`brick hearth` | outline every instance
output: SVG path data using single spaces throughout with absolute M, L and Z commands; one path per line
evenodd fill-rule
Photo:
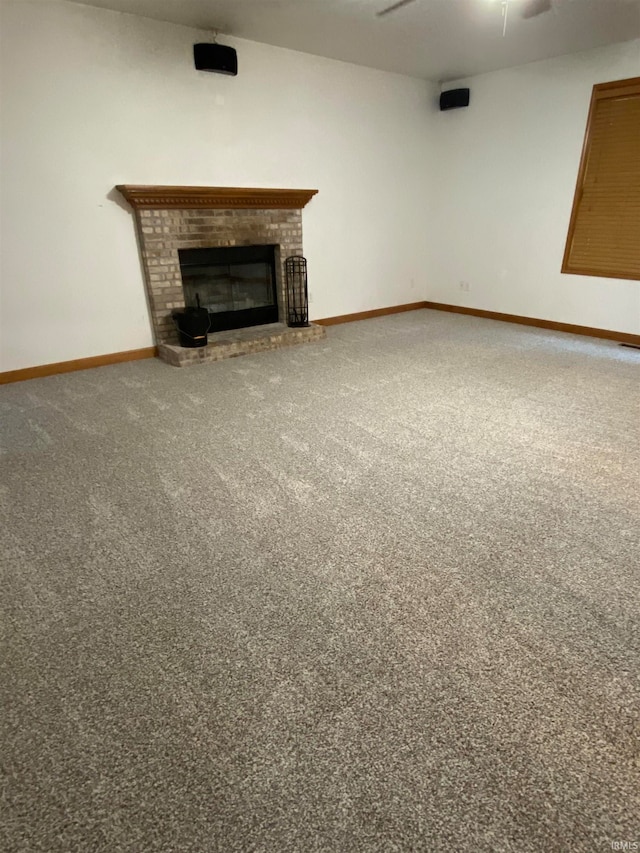
M 214 333 L 208 336 L 208 343 L 206 347 L 188 348 L 170 344 L 159 344 L 159 354 L 162 359 L 175 366 L 181 367 L 217 361 L 246 354 L 278 349 L 298 344 L 321 340 L 325 335 L 325 327 L 313 324 L 305 328 L 290 328 L 283 324 L 277 323 L 260 326 Z

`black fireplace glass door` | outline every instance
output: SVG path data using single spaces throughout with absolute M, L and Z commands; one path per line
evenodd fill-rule
M 186 306 L 196 306 L 199 297 L 200 305 L 209 311 L 212 332 L 278 322 L 278 311 L 275 284 L 275 247 L 271 245 L 255 246 L 228 247 L 205 249 L 179 249 L 179 256 Z

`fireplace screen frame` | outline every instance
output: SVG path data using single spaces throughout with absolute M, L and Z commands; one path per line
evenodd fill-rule
M 185 306 L 197 306 L 196 292 L 204 308 L 208 306 L 211 323 L 210 333 L 279 322 L 280 315 L 279 295 L 280 285 L 278 273 L 279 265 L 279 246 L 275 244 L 256 244 L 191 248 L 178 248 L 178 254 Z M 210 310 L 212 299 L 221 298 L 220 304 L 240 303 L 238 307 Z M 256 299 L 256 305 L 246 304 L 251 302 L 252 278 Z M 258 281 L 263 273 L 265 282 Z

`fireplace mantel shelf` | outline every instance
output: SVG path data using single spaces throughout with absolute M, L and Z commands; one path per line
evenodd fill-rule
M 118 185 L 116 188 L 134 209 L 302 209 L 318 191 L 306 189 L 287 189 L 219 187 L 173 186 Z

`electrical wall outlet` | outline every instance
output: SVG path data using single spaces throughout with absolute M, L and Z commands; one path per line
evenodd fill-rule
M 308 303 L 310 304 L 313 303 L 313 293 L 310 291 L 309 290 L 307 295 L 308 299 Z
M 469 292 L 470 290 L 470 286 L 468 281 L 460 280 L 459 283 L 459 289 L 464 292 Z

